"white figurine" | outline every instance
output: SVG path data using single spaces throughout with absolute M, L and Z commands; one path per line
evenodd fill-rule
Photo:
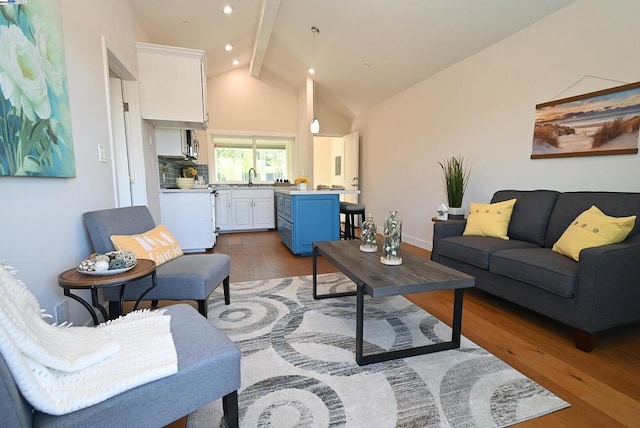
M 436 219 L 439 220 L 448 220 L 448 207 L 444 204 L 440 204 L 437 209 L 437 214 Z

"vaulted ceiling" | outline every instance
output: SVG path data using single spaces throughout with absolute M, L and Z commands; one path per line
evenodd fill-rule
M 389 97 L 490 46 L 576 0 L 267 0 L 128 0 L 152 43 L 206 50 L 209 77 L 243 66 L 257 79 L 267 70 L 293 86 L 300 87 L 308 76 L 307 68 L 314 63 L 318 71 L 315 77 L 317 98 L 351 118 Z M 233 6 L 233 12 L 227 16 L 221 12 L 225 5 Z M 313 25 L 319 28 L 314 47 Z M 234 50 L 226 51 L 225 44 L 231 44 Z M 236 58 L 238 65 L 231 63 Z

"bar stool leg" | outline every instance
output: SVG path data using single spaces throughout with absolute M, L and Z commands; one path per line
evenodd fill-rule
M 350 239 L 356 239 L 355 232 L 355 215 L 354 213 L 350 213 L 350 218 L 351 216 L 350 223 L 351 228 L 350 231 Z
M 345 240 L 349 240 L 352 239 L 351 236 L 351 224 L 350 219 L 351 215 L 350 213 L 346 213 L 345 216 L 345 233 L 344 238 Z

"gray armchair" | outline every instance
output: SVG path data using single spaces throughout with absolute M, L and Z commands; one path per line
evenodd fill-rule
M 176 374 L 147 383 L 121 393 L 102 402 L 65 415 L 55 416 L 37 411 L 22 395 L 2 355 L 0 355 L 0 426 L 25 428 L 36 427 L 102 427 L 161 427 L 181 418 L 208 404 L 221 398 L 226 427 L 238 427 L 238 390 L 241 384 L 241 353 L 239 347 L 211 323 L 202 317 L 189 305 L 179 304 L 168 306 L 166 314 L 171 316 L 170 326 L 178 359 L 178 370 Z
M 207 298 L 223 282 L 225 303 L 230 304 L 229 278 L 230 270 L 230 256 L 222 254 L 192 254 L 182 256 L 164 263 L 157 268 L 157 286 L 144 296 L 142 300 L 195 300 L 198 304 L 198 311 L 207 318 Z M 146 205 L 87 212 L 83 217 L 94 251 L 98 253 L 105 253 L 115 250 L 110 238 L 113 235 L 130 235 L 143 233 L 157 227 Z M 151 284 L 151 278 L 147 277 L 127 284 L 124 294 L 124 301 L 136 301 Z M 109 303 L 110 314 L 114 314 L 119 300 L 117 288 L 106 288 L 103 296 Z

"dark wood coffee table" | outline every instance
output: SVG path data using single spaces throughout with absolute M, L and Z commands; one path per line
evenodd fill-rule
M 363 365 L 452 349 L 460 348 L 462 316 L 463 290 L 474 286 L 475 279 L 468 275 L 424 258 L 404 252 L 402 256 L 403 264 L 396 266 L 383 265 L 380 261 L 381 251 L 373 253 L 366 253 L 359 250 L 360 240 L 313 242 L 313 299 L 320 299 L 356 295 L 356 363 Z M 455 290 L 453 313 L 452 337 L 451 341 L 404 349 L 384 352 L 376 354 L 363 355 L 364 293 L 374 298 L 448 289 Z M 317 295 L 317 258 L 318 254 L 324 256 L 343 273 L 356 284 L 356 291 Z

